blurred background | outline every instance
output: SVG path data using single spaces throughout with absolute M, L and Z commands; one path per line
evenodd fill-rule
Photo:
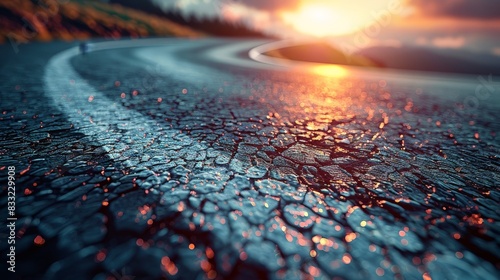
M 244 37 L 278 39 L 293 39 L 296 43 L 288 48 L 272 52 L 274 56 L 308 61 L 428 71 L 500 75 L 500 0 L 457 0 L 435 1 L 413 0 L 361 0 L 357 1 L 329 0 L 142 0 L 0 0 L 0 43 L 16 45 L 38 41 L 65 40 L 86 40 L 92 38 L 114 39 L 176 36 L 193 38 L 211 36 Z

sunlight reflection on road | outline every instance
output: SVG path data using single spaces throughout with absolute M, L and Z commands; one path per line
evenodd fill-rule
M 320 65 L 311 67 L 311 71 L 316 74 L 324 76 L 331 77 L 339 78 L 347 76 L 349 72 L 345 67 L 338 65 L 322 64 Z

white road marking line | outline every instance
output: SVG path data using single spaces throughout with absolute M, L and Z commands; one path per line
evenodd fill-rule
M 124 149 L 133 149 L 138 151 L 138 156 L 147 151 L 144 145 L 152 139 L 167 139 L 174 145 L 186 146 L 192 143 L 192 139 L 188 136 L 170 129 L 166 126 L 160 126 L 153 120 L 148 118 L 134 110 L 130 110 L 111 100 L 87 83 L 72 67 L 70 60 L 79 54 L 77 47 L 63 51 L 51 58 L 46 67 L 44 78 L 45 93 L 68 118 L 78 130 L 101 144 L 103 149 L 107 151 L 111 157 L 124 163 L 125 167 L 134 167 L 128 158 L 121 155 Z M 94 50 L 99 49 L 115 48 L 116 44 L 109 43 L 98 43 L 93 46 Z M 122 150 L 115 152 L 117 142 L 127 143 Z M 139 45 L 147 45 L 145 41 L 140 44 L 124 44 L 132 48 Z

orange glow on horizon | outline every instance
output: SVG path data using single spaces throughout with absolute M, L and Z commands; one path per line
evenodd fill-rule
M 311 68 L 312 72 L 318 75 L 329 77 L 339 78 L 344 77 L 348 75 L 348 70 L 344 67 L 339 65 L 323 64 L 319 64 L 321 65 L 314 66 Z

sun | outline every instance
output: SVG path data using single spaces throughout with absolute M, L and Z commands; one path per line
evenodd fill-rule
M 373 1 L 361 0 L 362 3 L 351 1 L 341 1 L 309 0 L 302 3 L 299 8 L 293 11 L 282 11 L 281 16 L 283 22 L 289 25 L 297 31 L 301 33 L 318 37 L 322 37 L 349 34 L 361 29 L 370 23 L 373 17 L 365 11 L 371 8 L 375 8 Z M 360 9 L 360 4 L 366 3 L 365 9 Z
M 288 23 L 292 25 L 293 28 L 302 33 L 312 35 L 318 37 L 322 37 L 330 35 L 338 35 L 348 33 L 352 30 L 346 20 L 349 20 L 338 12 L 327 6 L 317 5 L 305 5 L 298 11 L 287 16 L 286 15 Z
M 339 16 L 337 13 L 330 11 L 319 5 L 312 5 L 304 7 L 299 13 L 298 16 L 298 23 L 296 27 L 299 31 L 308 32 L 314 35 L 321 36 L 327 35 L 331 32 L 336 29 L 335 24 L 340 21 Z

